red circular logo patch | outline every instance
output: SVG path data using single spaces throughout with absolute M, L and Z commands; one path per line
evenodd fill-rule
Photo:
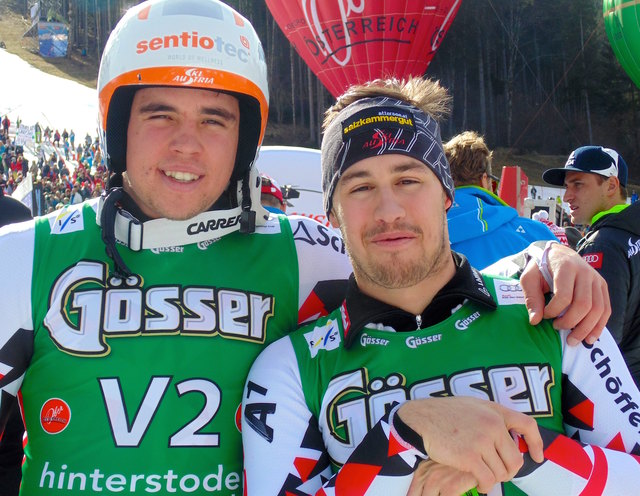
M 64 400 L 57 398 L 53 398 L 46 401 L 42 406 L 40 414 L 42 428 L 49 434 L 56 434 L 62 432 L 69 424 L 71 413 L 69 406 Z
M 240 404 L 237 408 L 235 414 L 235 420 L 236 426 L 239 432 L 243 431 L 242 430 L 242 421 L 241 423 L 242 415 L 242 404 Z

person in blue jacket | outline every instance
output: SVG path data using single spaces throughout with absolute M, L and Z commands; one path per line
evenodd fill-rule
M 516 210 L 508 205 L 490 190 L 492 153 L 488 148 L 482 136 L 473 131 L 466 131 L 450 139 L 444 146 L 446 155 L 450 165 L 455 187 L 455 196 L 453 204 L 447 215 L 451 248 L 465 255 L 474 267 L 482 269 L 502 258 L 522 250 L 533 241 L 557 239 L 545 224 L 519 216 Z

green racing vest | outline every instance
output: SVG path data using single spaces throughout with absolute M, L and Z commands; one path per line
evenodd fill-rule
M 295 247 L 288 221 L 283 217 L 267 230 L 248 235 L 237 232 L 209 242 L 134 252 L 119 245 L 118 250 L 135 275 L 125 280 L 113 276 L 93 207 L 85 203 L 81 209 L 60 211 L 60 215 L 36 220 L 34 263 L 32 272 L 33 352 L 20 392 L 28 439 L 25 449 L 21 495 L 51 495 L 176 493 L 242 495 L 240 412 L 242 389 L 249 366 L 264 346 L 297 325 L 298 299 L 298 271 Z
M 529 324 L 525 305 L 504 303 L 515 283 L 483 275 L 487 288 L 496 300 L 496 286 L 504 285 L 500 304 L 495 311 L 471 302 L 465 303 L 447 319 L 430 327 L 409 332 L 393 332 L 366 325 L 347 350 L 344 344 L 345 333 L 353 332 L 343 308 L 338 309 L 309 326 L 304 327 L 289 336 L 297 359 L 306 404 L 316 419 L 335 471 L 344 463 L 365 435 L 393 405 L 411 399 L 456 395 L 472 396 L 497 402 L 512 409 L 534 416 L 539 425 L 563 433 L 561 400 L 562 384 L 562 349 L 559 334 L 547 320 L 535 327 Z M 525 494 L 509 482 L 502 487 L 504 495 L 520 495 Z

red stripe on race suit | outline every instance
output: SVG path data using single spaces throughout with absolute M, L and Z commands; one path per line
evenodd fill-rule
M 293 463 L 299 475 L 302 482 L 306 482 L 318 462 L 319 461 L 311 459 L 305 458 L 296 458 Z
M 393 432 L 391 432 L 389 438 L 389 445 L 387 455 L 389 458 L 403 452 L 407 451 L 407 447 L 401 442 Z
M 579 404 L 569 409 L 569 414 L 570 413 L 579 420 L 593 429 L 594 421 L 594 405 L 592 401 L 587 399 Z
M 529 452 L 528 446 L 525 440 L 521 436 L 517 436 L 517 442 L 519 451 L 524 454 Z
M 587 480 L 589 479 L 593 468 L 592 462 L 580 443 L 567 437 L 559 434 L 554 441 L 544 450 L 544 455 L 546 459 L 577 475 Z
M 355 463 L 347 463 L 342 468 L 336 477 L 335 490 L 336 495 L 345 496 L 356 496 L 365 494 L 367 490 L 382 468 L 379 466 Z
M 298 323 L 302 323 L 307 321 L 311 319 L 316 319 L 327 314 L 324 304 L 320 298 L 318 297 L 316 293 L 312 292 L 307 298 L 302 305 L 299 310 L 298 315 Z
M 626 451 L 621 433 L 618 433 L 605 447 L 609 449 L 615 450 L 617 451 L 624 452 Z
M 585 487 L 579 496 L 598 496 L 602 495 L 606 484 L 608 472 L 608 463 L 605 454 L 601 448 L 596 446 L 592 446 L 594 454 L 594 467 L 591 475 Z

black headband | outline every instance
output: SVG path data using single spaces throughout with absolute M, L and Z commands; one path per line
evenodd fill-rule
M 324 207 L 328 216 L 332 207 L 332 198 L 337 184 L 343 172 L 350 166 L 359 161 L 369 157 L 387 154 L 400 154 L 412 157 L 422 162 L 434 172 L 440 181 L 448 197 L 453 201 L 454 193 L 454 185 L 441 141 L 439 126 L 435 119 L 409 103 L 389 97 L 373 97 L 359 100 L 344 108 L 332 122 L 324 133 L 322 145 L 322 164 Z

